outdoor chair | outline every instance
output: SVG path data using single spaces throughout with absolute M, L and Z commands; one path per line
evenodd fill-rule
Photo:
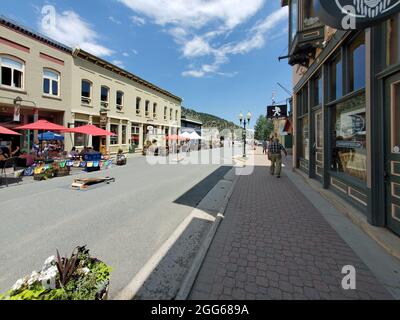
M 9 186 L 9 179 L 16 180 L 18 184 L 21 180 L 22 180 L 20 176 L 16 176 L 16 172 L 15 168 L 16 164 L 16 158 L 11 158 L 4 160 L 0 161 L 0 167 L 1 173 L 0 171 L 1 181 L 1 185 L 3 185 L 3 181 L 4 179 L 7 187 Z

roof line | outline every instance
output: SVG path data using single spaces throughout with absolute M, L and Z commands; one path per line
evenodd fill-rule
M 37 40 L 51 46 L 68 53 L 72 54 L 72 48 L 71 48 L 44 35 L 25 26 L 24 26 L 17 22 L 3 15 L 0 15 L 0 25 L 1 25 L 5 26 L 14 30 Z
M 182 103 L 183 99 L 147 81 L 132 73 L 117 66 L 86 51 L 79 48 L 75 48 L 73 52 L 73 56 L 82 58 L 109 70 L 136 82 L 161 93 Z
M 75 57 L 79 56 L 84 59 L 89 58 L 95 62 L 93 63 L 99 62 L 103 67 L 108 66 L 110 67 L 112 71 L 132 80 L 147 87 L 163 94 L 182 103 L 183 99 L 153 84 L 109 62 L 98 57 L 83 50 L 78 48 L 74 49 L 41 34 L 31 29 L 20 24 L 13 20 L 8 18 L 3 15 L 0 15 L 0 24 L 46 44 L 73 55 Z

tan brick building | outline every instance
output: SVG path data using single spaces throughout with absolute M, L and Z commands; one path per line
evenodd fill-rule
M 87 124 L 94 124 L 115 133 L 115 137 L 104 138 L 88 137 L 78 134 L 65 134 L 65 149 L 70 150 L 74 145 L 79 149 L 86 144 L 104 152 L 116 153 L 121 147 L 127 153 L 132 145 L 141 150 L 145 141 L 156 139 L 159 145 L 166 145 L 165 136 L 176 132 L 180 127 L 182 99 L 163 89 L 123 69 L 78 48 L 73 49 L 45 37 L 2 16 L 0 20 L 0 59 L 1 67 L 0 90 L 0 124 L 11 129 L 42 118 L 71 128 Z M 35 132 L 25 132 L 21 138 L 0 137 L 1 143 L 14 148 L 18 145 L 25 149 L 30 148 Z M 20 116 L 16 115 L 20 109 Z

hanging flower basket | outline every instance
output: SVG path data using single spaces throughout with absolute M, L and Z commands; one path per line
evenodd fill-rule
M 34 271 L 31 275 L 18 280 L 10 290 L 3 296 L 0 295 L 0 300 L 107 300 L 111 272 L 111 268 L 101 261 L 90 256 L 89 251 L 84 247 L 77 247 L 72 254 L 70 258 L 64 257 L 60 257 L 58 250 L 56 256 L 49 257 L 45 262 L 40 272 Z

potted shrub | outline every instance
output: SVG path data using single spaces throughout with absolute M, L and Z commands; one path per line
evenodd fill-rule
M 0 300 L 107 300 L 111 268 L 101 261 L 90 256 L 89 251 L 84 247 L 77 247 L 73 252 L 70 258 L 60 256 L 58 250 L 56 256 L 49 257 L 45 262 L 41 271 L 39 272 L 34 271 L 31 275 L 18 280 L 10 290 L 5 295 L 0 296 Z

